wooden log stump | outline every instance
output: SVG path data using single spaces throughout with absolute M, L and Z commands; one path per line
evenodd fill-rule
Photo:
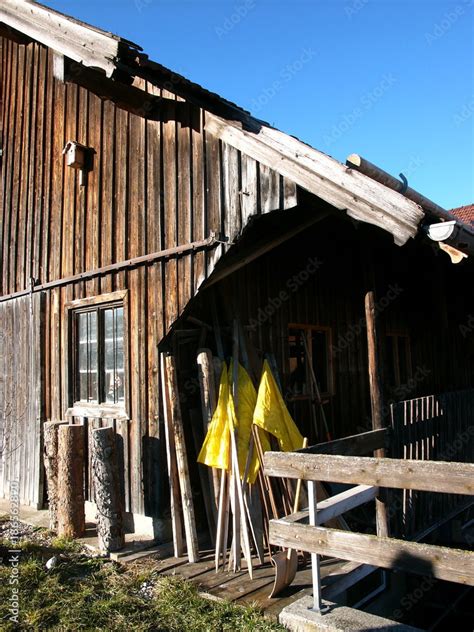
M 121 496 L 115 433 L 112 427 L 93 429 L 92 436 L 92 465 L 97 513 L 97 530 L 100 550 L 106 552 L 118 551 L 124 546 L 123 509 Z
M 60 537 L 75 538 L 83 536 L 85 531 L 84 486 L 84 440 L 85 434 L 83 425 L 60 425 L 58 429 L 58 474 L 57 497 L 57 532 Z
M 49 518 L 49 528 L 53 531 L 57 531 L 58 525 L 57 513 L 58 495 L 58 430 L 60 426 L 69 423 L 66 421 L 50 421 L 43 424 L 44 440 L 44 462 L 47 485 L 47 491 Z

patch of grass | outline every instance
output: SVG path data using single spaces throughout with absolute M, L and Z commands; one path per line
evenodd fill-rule
M 56 542 L 55 546 L 60 552 L 58 564 L 49 571 L 45 568 L 44 557 L 36 547 L 22 549 L 19 578 L 20 606 L 19 624 L 10 621 L 9 603 L 11 592 L 9 581 L 12 569 L 7 566 L 0 566 L 0 629 L 6 632 L 21 630 L 44 630 L 69 631 L 84 630 L 190 632 L 233 632 L 246 631 L 264 632 L 284 629 L 280 626 L 264 619 L 258 609 L 238 606 L 225 602 L 211 601 L 200 596 L 192 584 L 182 579 L 173 577 L 160 577 L 156 572 L 152 561 L 125 567 L 103 559 L 84 557 L 72 550 L 69 543 Z

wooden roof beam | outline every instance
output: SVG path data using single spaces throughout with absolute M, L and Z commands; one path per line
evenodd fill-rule
M 112 76 L 117 67 L 117 62 L 121 56 L 130 54 L 130 50 L 142 50 L 138 46 L 113 34 L 103 31 L 30 0 L 2 0 L 0 7 L 0 21 L 25 35 L 78 62 L 90 67 L 102 69 L 108 77 Z
M 262 125 L 258 131 L 245 129 L 240 122 L 225 120 L 207 112 L 206 117 L 206 131 L 210 133 L 293 181 L 298 185 L 339 209 L 344 210 L 354 219 L 375 225 L 392 234 L 397 245 L 401 246 L 418 233 L 418 226 L 424 216 L 422 208 L 399 193 L 362 174 L 350 169 L 331 157 L 276 129 Z

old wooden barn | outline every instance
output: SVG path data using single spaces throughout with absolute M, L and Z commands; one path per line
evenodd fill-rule
M 231 103 L 149 59 L 138 45 L 27 0 L 3 0 L 0 9 L 1 108 L 0 303 L 1 366 L 0 399 L 0 497 L 8 498 L 14 485 L 22 504 L 42 509 L 47 500 L 43 458 L 43 423 L 64 420 L 86 426 L 85 454 L 88 459 L 92 429 L 113 425 L 120 447 L 121 495 L 129 526 L 169 541 L 171 517 L 161 353 L 170 353 L 174 359 L 198 533 L 210 530 L 203 502 L 205 480 L 195 461 L 213 410 L 203 400 L 197 354 L 203 347 L 222 361 L 234 353 L 235 327 L 241 332 L 240 358 L 257 386 L 264 358 L 270 361 L 291 415 L 310 446 L 391 426 L 391 440 L 369 444 L 394 458 L 473 463 L 474 359 L 473 228 L 358 156 L 351 156 L 346 165 L 275 129 Z M 403 492 L 403 510 L 390 517 L 394 532 L 410 538 L 466 505 L 468 496 L 408 491 Z M 367 292 L 375 299 L 383 405 L 378 412 L 378 426 L 373 425 L 365 308 Z M 94 500 L 90 464 L 86 467 L 85 499 L 91 516 Z M 371 449 L 346 451 L 339 454 L 365 454 Z M 313 373 L 321 396 L 314 393 Z

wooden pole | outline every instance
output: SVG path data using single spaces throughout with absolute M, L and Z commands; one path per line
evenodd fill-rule
M 53 531 L 57 531 L 58 525 L 57 515 L 58 495 L 58 429 L 60 425 L 68 424 L 68 421 L 50 421 L 43 424 L 44 436 L 44 462 L 47 485 L 47 490 L 49 517 L 49 529 Z
M 182 517 L 180 507 L 180 501 L 179 480 L 176 459 L 176 454 L 173 429 L 171 419 L 171 408 L 167 382 L 164 354 L 161 354 L 160 359 L 162 391 L 164 422 L 166 447 L 170 490 L 170 506 L 172 525 L 174 556 L 179 557 L 183 555 L 184 551 Z
M 378 340 L 375 309 L 375 295 L 373 291 L 369 291 L 366 295 L 365 300 L 365 309 L 367 329 L 368 355 L 368 361 L 372 419 L 372 428 L 376 430 L 384 428 L 383 411 L 383 400 L 380 370 Z M 376 501 L 376 519 L 377 535 L 383 537 L 388 537 L 389 531 L 387 511 L 386 504 L 384 499 L 385 493 L 381 490 L 381 495 Z M 374 456 L 381 458 L 385 456 L 385 449 L 379 449 L 374 452 Z
M 60 425 L 58 429 L 58 466 L 57 507 L 58 537 L 75 538 L 83 536 L 85 531 L 84 486 L 84 440 L 85 434 L 83 425 Z
M 116 451 L 116 436 L 113 427 L 95 429 L 92 433 L 92 467 L 94 479 L 95 497 L 97 508 L 97 530 L 100 549 L 105 552 L 110 552 L 119 550 L 124 547 L 125 541 L 123 523 L 123 509 L 120 491 L 120 482 Z
M 202 416 L 205 436 L 217 405 L 217 401 L 218 397 L 214 375 L 214 365 L 212 353 L 209 349 L 200 349 L 197 356 L 198 374 L 201 396 L 201 400 Z M 215 521 L 217 517 L 217 510 L 219 499 L 220 488 L 218 470 L 215 468 L 207 468 L 208 472 L 210 486 L 213 491 L 214 502 L 212 504 L 212 509 Z
M 177 466 L 181 495 L 187 550 L 189 562 L 193 563 L 199 561 L 199 555 L 191 484 L 189 476 L 187 455 L 179 399 L 179 393 L 176 370 L 175 360 L 171 354 L 166 354 L 165 358 L 166 376 L 169 400 L 170 404 L 172 428 L 174 433 Z

